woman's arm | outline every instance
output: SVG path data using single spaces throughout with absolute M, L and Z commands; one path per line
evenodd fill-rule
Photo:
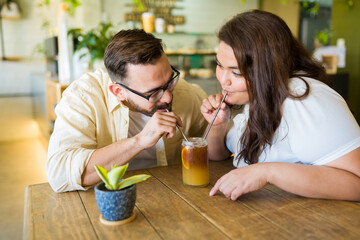
M 345 200 L 360 201 L 360 148 L 358 148 L 338 159 L 331 162 L 323 166 L 289 164 L 275 163 L 270 167 L 270 175 L 269 182 L 286 191 L 306 197 Z
M 210 160 L 219 161 L 229 158 L 229 157 L 231 153 L 228 149 L 225 144 L 226 129 L 227 123 L 224 123 L 219 125 L 213 126 L 212 127 L 206 139 L 208 144 L 208 150 L 209 158 Z
M 213 160 L 217 160 L 217 161 L 226 159 L 230 156 L 230 152 L 227 148 L 225 143 L 226 129 L 228 123 L 230 118 L 231 111 L 229 107 L 226 103 L 222 103 L 222 105 L 208 135 L 206 139 L 208 144 L 209 159 Z M 203 104 L 200 108 L 201 112 L 206 120 L 210 123 L 214 117 L 217 109 L 221 102 L 223 95 L 219 94 L 215 95 L 211 95 L 203 100 Z
M 323 166 L 304 165 L 298 164 L 274 162 L 268 163 L 259 163 L 236 169 L 223 176 L 218 181 L 210 192 L 210 195 L 214 195 L 217 191 L 221 191 L 224 195 L 235 201 L 239 196 L 248 192 L 255 191 L 263 187 L 268 183 L 273 184 L 282 189 L 289 192 L 306 197 L 356 201 L 360 201 L 360 147 L 351 152 Z

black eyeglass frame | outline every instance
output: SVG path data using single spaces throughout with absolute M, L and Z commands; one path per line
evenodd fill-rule
M 171 65 L 170 65 L 173 71 L 176 75 L 171 77 L 171 79 L 170 79 L 165 87 L 160 87 L 154 90 L 154 92 L 147 96 L 140 93 L 130 88 L 125 85 L 118 82 L 113 82 L 123 87 L 133 93 L 146 99 L 150 102 L 152 103 L 158 101 L 163 95 L 168 88 L 171 82 L 175 80 L 176 80 L 174 87 L 176 86 L 178 79 L 179 81 L 180 72 Z M 158 93 L 160 91 L 162 91 L 162 93 L 159 98 L 155 101 L 150 101 L 150 98 L 154 95 Z

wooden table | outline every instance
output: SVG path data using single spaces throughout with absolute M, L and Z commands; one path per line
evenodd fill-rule
M 219 194 L 212 197 L 208 196 L 210 190 L 218 178 L 233 168 L 230 161 L 210 163 L 211 184 L 205 188 L 195 188 L 183 186 L 181 178 L 181 166 L 172 166 L 127 172 L 128 176 L 145 172 L 153 176 L 137 186 L 136 218 L 133 222 L 119 226 L 108 226 L 100 223 L 93 189 L 86 191 L 79 191 L 57 194 L 53 192 L 48 183 L 28 186 L 25 191 L 24 239 L 176 239 L 344 239 L 360 239 L 360 204 L 353 202 L 309 199 L 290 194 L 270 185 L 258 191 L 241 196 L 237 201 L 232 201 Z

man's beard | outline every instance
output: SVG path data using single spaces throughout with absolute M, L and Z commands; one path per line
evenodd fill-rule
M 168 103 L 164 103 L 160 105 L 158 105 L 153 108 L 149 111 L 145 110 L 138 105 L 134 103 L 131 99 L 128 98 L 127 100 L 127 104 L 133 109 L 138 112 L 139 112 L 143 114 L 151 117 L 156 111 L 163 109 L 167 109 L 171 110 L 172 102 Z

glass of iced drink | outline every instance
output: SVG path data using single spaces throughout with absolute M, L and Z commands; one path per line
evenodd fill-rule
M 183 182 L 185 185 L 192 186 L 203 187 L 209 185 L 209 165 L 207 143 L 203 138 L 188 138 L 189 141 L 183 140 L 182 145 L 182 150 L 181 154 L 182 162 L 182 170 Z

